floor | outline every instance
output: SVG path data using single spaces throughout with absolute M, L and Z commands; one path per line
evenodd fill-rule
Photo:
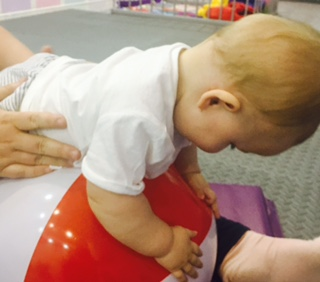
M 318 4 L 302 2 L 301 2 L 280 1 L 278 5 L 278 14 L 285 17 L 301 21 L 307 23 L 320 30 L 320 3 Z

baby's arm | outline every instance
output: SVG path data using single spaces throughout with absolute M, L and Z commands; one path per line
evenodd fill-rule
M 198 161 L 197 152 L 197 148 L 194 144 L 183 149 L 182 149 L 177 158 L 175 162 L 175 166 L 184 179 L 199 198 L 205 201 L 211 207 L 216 218 L 220 218 L 220 214 L 218 206 L 217 199 L 215 194 L 209 185 L 202 173 Z
M 154 214 L 144 194 L 140 194 L 136 196 L 117 194 L 98 187 L 88 181 L 87 188 L 89 204 L 92 210 L 105 229 L 113 236 L 122 243 L 130 248 L 143 255 L 153 257 L 164 267 L 174 275 L 180 281 L 186 281 L 186 275 L 196 278 L 197 274 L 195 267 L 202 267 L 199 257 L 201 254 L 200 247 L 190 240 L 197 234 L 195 232 L 181 227 L 171 227 Z

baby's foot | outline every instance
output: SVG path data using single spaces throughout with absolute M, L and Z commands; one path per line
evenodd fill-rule
M 41 48 L 41 52 L 53 54 L 53 50 L 51 46 L 47 45 L 46 45 Z
M 314 240 L 310 241 L 294 239 L 278 238 L 271 237 L 257 233 L 252 231 L 248 231 L 239 242 L 236 246 L 233 247 L 225 258 L 220 268 L 220 274 L 224 282 L 300 282 L 304 281 L 313 282 L 320 282 L 320 237 Z

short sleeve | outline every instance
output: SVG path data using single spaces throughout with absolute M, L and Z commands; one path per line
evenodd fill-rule
M 121 114 L 105 115 L 99 119 L 94 132 L 93 138 L 86 155 L 83 161 L 82 168 L 84 176 L 90 181 L 99 187 L 116 193 L 132 195 L 140 194 L 144 188 L 143 178 L 145 177 L 147 168 L 157 167 L 157 164 L 162 165 L 164 160 L 171 156 L 174 149 L 170 138 L 167 133 L 166 128 L 155 120 L 150 116 L 145 116 L 139 113 L 132 113 L 128 114 Z M 171 163 L 173 160 L 168 160 L 163 163 Z

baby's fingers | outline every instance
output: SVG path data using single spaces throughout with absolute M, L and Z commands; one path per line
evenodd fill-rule
M 203 264 L 199 258 L 199 256 L 194 254 L 194 255 L 191 256 L 189 260 L 189 263 L 193 266 L 198 268 L 202 268 L 203 266 Z
M 192 186 L 192 188 L 197 197 L 202 200 L 205 199 L 206 196 L 203 189 L 201 188 L 203 187 L 196 186 Z
M 186 276 L 186 275 L 183 270 L 180 270 L 172 272 L 172 275 L 178 280 L 176 281 L 183 282 L 187 282 L 188 280 Z
M 186 229 L 187 231 L 187 233 L 190 239 L 191 239 L 197 236 L 198 232 L 197 234 L 197 231 L 189 230 L 191 229 Z
M 201 257 L 202 256 L 202 252 L 200 248 L 196 243 L 192 242 L 191 245 L 192 243 L 192 250 L 193 254 L 197 256 L 197 257 Z
M 221 216 L 219 209 L 218 203 L 216 202 L 215 202 L 211 205 L 213 213 L 216 219 L 219 219 Z
M 211 201 L 213 200 L 208 201 L 206 200 L 207 205 L 211 207 L 213 213 L 215 218 L 218 219 L 222 216 L 221 215 L 219 209 L 218 202 L 216 201 Z
M 192 266 L 189 262 L 188 264 L 186 264 L 183 268 L 184 273 L 189 276 L 193 278 L 197 278 L 198 276 L 198 274 L 196 270 L 193 265 Z
M 197 278 L 198 277 L 198 273 L 194 265 L 191 262 L 184 265 L 181 270 L 176 271 L 172 273 L 175 278 L 179 281 L 181 282 L 185 282 L 188 281 L 187 275 L 188 276 L 193 278 Z M 195 264 L 199 264 L 197 261 Z M 200 261 L 201 266 L 202 268 L 202 264 Z M 196 259 L 196 261 L 200 260 L 198 259 Z
M 217 198 L 216 194 L 210 188 L 206 190 L 206 194 L 205 201 L 208 206 L 210 206 L 216 219 L 219 219 L 221 216 L 219 209 Z

